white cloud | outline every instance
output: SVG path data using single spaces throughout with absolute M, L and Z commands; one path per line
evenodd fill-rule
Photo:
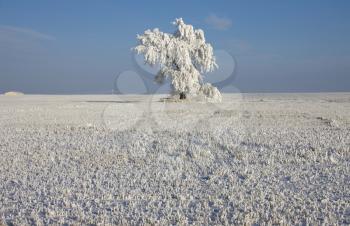
M 232 25 L 232 23 L 231 19 L 227 18 L 223 18 L 219 17 L 214 14 L 210 14 L 205 20 L 206 23 L 212 27 L 218 30 L 228 30 Z
M 24 55 L 31 55 L 36 54 L 46 48 L 42 45 L 46 42 L 50 42 L 56 39 L 55 37 L 30 29 L 17 27 L 0 25 L 0 57 L 9 59 L 9 57 L 13 56 L 20 57 L 24 57 Z
M 40 40 L 51 40 L 49 41 L 55 40 L 55 37 L 39 32 L 36 31 L 31 29 L 18 27 L 0 25 L 0 39 L 3 40 L 11 38 L 15 36 L 16 37 L 23 37 Z

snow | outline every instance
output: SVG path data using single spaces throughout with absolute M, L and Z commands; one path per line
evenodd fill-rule
M 83 96 L 47 96 L 25 95 L 18 99 L 0 95 L 0 223 L 20 225 L 33 224 L 97 224 L 101 225 L 130 224 L 268 224 L 287 224 L 338 225 L 350 223 L 350 191 L 349 186 L 350 164 L 350 93 L 323 93 L 319 94 L 224 94 L 221 103 L 199 102 L 170 102 L 160 95 L 148 96 L 137 95 Z
M 21 92 L 12 91 L 10 91 L 3 94 L 6 96 L 21 96 L 25 94 Z

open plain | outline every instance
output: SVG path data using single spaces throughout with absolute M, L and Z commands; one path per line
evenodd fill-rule
M 224 94 L 222 104 L 185 101 L 173 102 L 163 99 L 161 95 L 146 95 L 44 96 L 38 95 L 0 96 L 0 224 L 28 225 L 55 224 L 129 225 L 140 224 L 203 224 L 207 225 L 236 224 L 282 224 L 343 225 L 350 224 L 350 93 L 324 93 L 286 94 Z

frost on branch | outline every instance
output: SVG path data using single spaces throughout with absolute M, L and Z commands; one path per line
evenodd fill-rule
M 201 73 L 210 72 L 218 67 L 213 53 L 213 49 L 210 44 L 205 42 L 204 32 L 200 29 L 194 29 L 192 25 L 187 25 L 181 18 L 175 20 L 173 23 L 177 28 L 174 34 L 162 33 L 159 29 L 147 30 L 141 35 L 136 36 L 140 44 L 133 49 L 139 54 L 143 54 L 145 62 L 152 66 L 158 63 L 160 66 L 160 70 L 155 77 L 155 81 L 162 84 L 166 78 L 170 78 L 172 89 L 172 95 L 178 95 L 182 98 L 194 96 L 203 96 L 207 99 L 213 101 L 221 101 L 221 95 L 218 89 L 209 84 L 203 84 Z
M 200 89 L 200 93 L 203 93 L 206 98 L 210 101 L 212 101 L 212 100 L 221 102 L 222 98 L 221 94 L 217 88 L 213 86 L 209 83 L 205 83 L 207 84 L 203 84 Z

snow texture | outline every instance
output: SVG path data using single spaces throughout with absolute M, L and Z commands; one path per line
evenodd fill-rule
M 230 224 L 241 225 L 350 225 L 350 97 L 349 93 L 325 94 L 224 94 L 222 103 L 162 102 L 160 96 L 37 96 L 26 95 L 14 97 L 0 96 L 0 224 L 17 225 L 155 225 L 226 225 Z
M 207 98 L 219 102 L 221 99 L 221 95 L 217 88 L 210 85 L 206 85 L 202 88 L 203 85 L 201 73 L 210 72 L 217 68 L 217 66 L 212 46 L 208 43 L 206 43 L 203 30 L 199 29 L 194 29 L 192 25 L 185 24 L 182 18 L 174 20 L 173 25 L 177 26 L 177 30 L 172 34 L 165 33 L 156 28 L 152 30 L 146 30 L 143 35 L 138 35 L 137 38 L 140 44 L 133 49 L 139 54 L 144 54 L 145 63 L 154 66 L 155 64 L 159 64 L 161 68 L 154 80 L 159 83 L 163 83 L 166 78 L 170 77 L 174 95 L 178 95 L 180 93 L 185 93 L 190 96 L 203 95 Z

